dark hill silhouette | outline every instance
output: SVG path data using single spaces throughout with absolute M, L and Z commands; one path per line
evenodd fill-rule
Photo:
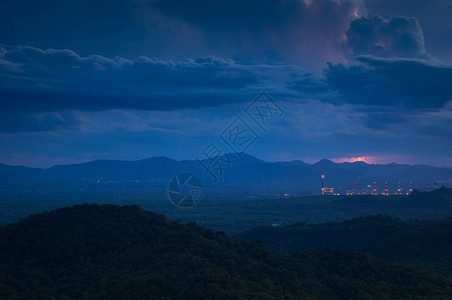
M 377 260 L 354 251 L 323 249 L 316 251 L 301 251 L 292 256 L 273 255 L 261 243 L 237 242 L 229 239 L 222 233 L 203 228 L 193 223 L 184 224 L 167 220 L 164 216 L 142 211 L 138 206 L 90 205 L 80 205 L 31 216 L 19 222 L 0 228 L 0 299 L 7 299 L 187 299 L 334 299 L 371 298 L 407 298 L 426 297 L 432 299 L 445 299 L 452 294 L 450 279 Z

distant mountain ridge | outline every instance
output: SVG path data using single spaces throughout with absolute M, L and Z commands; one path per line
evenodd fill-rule
M 288 162 L 267 162 L 250 155 L 244 154 L 241 159 L 231 153 L 235 161 L 231 163 L 228 169 L 223 170 L 223 176 L 217 176 L 217 182 L 199 164 L 196 160 L 185 160 L 179 161 L 166 157 L 156 157 L 134 161 L 104 160 L 97 160 L 85 163 L 54 166 L 46 169 L 32 168 L 0 164 L 0 178 L 4 187 L 19 182 L 24 183 L 35 180 L 55 181 L 74 180 L 99 180 L 118 181 L 149 180 L 153 182 L 167 182 L 175 175 L 182 172 L 192 173 L 199 177 L 205 184 L 218 184 L 222 186 L 234 186 L 267 187 L 269 191 L 275 192 L 300 193 L 320 193 L 320 175 L 325 174 L 325 186 L 333 187 L 338 191 L 344 193 L 346 189 L 352 189 L 354 181 L 358 181 L 358 189 L 368 188 L 373 182 L 377 182 L 378 192 L 382 191 L 384 187 L 384 182 L 388 182 L 389 189 L 393 191 L 397 188 L 397 183 L 400 182 L 405 192 L 409 187 L 409 182 L 413 182 L 413 188 L 433 189 L 434 182 L 448 186 L 452 185 L 452 168 L 442 168 L 423 165 L 401 165 L 393 163 L 384 165 L 373 165 L 362 162 L 348 163 L 335 163 L 327 159 L 323 159 L 316 163 L 310 164 L 297 160 Z

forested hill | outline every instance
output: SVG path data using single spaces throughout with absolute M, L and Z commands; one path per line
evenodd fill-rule
M 333 222 L 317 225 L 302 223 L 281 227 L 262 226 L 240 233 L 234 237 L 239 240 L 262 240 L 271 251 L 282 253 L 289 253 L 301 249 L 316 249 L 322 247 L 329 247 L 355 249 L 379 258 L 392 261 L 412 264 L 418 266 L 428 267 L 452 272 L 452 219 L 405 221 L 388 216 L 376 215 L 339 222 Z
M 315 251 L 300 251 L 290 256 L 273 254 L 260 243 L 240 242 L 229 239 L 222 233 L 203 228 L 193 223 L 185 224 L 167 220 L 164 216 L 142 211 L 138 206 L 90 205 L 80 205 L 31 216 L 19 222 L 0 228 L 0 299 L 196 299 L 315 299 L 414 298 L 447 299 L 452 295 L 452 281 L 448 278 L 377 260 L 354 251 L 322 249 Z

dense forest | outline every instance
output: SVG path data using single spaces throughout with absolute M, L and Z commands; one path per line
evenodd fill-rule
M 353 250 L 322 248 L 314 250 L 299 250 L 290 255 L 272 253 L 260 242 L 235 241 L 229 238 L 223 233 L 204 228 L 194 223 L 183 224 L 178 221 L 167 220 L 165 216 L 144 211 L 139 206 L 91 205 L 74 206 L 34 215 L 0 229 L 0 299 L 141 299 L 145 298 L 160 299 L 361 299 L 413 298 L 446 299 L 452 295 L 452 279 L 446 275 L 379 260 Z
M 314 249 L 325 247 L 355 249 L 381 259 L 413 265 L 417 267 L 423 267 L 452 273 L 452 218 L 433 220 L 414 220 L 408 221 L 381 215 L 376 215 L 348 220 L 341 222 L 332 222 L 321 224 L 314 224 L 298 223 L 293 225 L 280 227 L 262 226 L 243 232 L 234 237 L 239 240 L 262 240 L 271 251 L 279 253 L 288 253 L 303 249 Z
M 431 192 L 414 192 L 410 195 L 394 196 L 380 196 L 367 195 L 345 196 L 323 196 L 319 195 L 288 198 L 213 198 L 205 197 L 197 206 L 186 209 L 180 209 L 176 207 L 165 197 L 156 197 L 152 195 L 157 192 L 148 186 L 140 188 L 130 186 L 110 192 L 99 191 L 93 192 L 82 190 L 78 192 L 65 191 L 60 193 L 56 191 L 45 193 L 0 193 L 0 227 L 16 221 L 29 215 L 64 207 L 88 203 L 126 205 L 138 205 L 145 210 L 163 214 L 174 221 L 178 219 L 185 223 L 194 222 L 202 226 L 222 231 L 231 236 L 261 225 L 277 223 L 286 225 L 304 222 L 311 224 L 318 224 L 335 221 L 341 221 L 364 216 L 380 214 L 398 217 L 404 220 L 417 219 L 440 219 L 452 216 L 452 188 L 441 188 Z

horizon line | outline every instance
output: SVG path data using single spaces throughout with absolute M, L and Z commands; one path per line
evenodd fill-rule
M 382 166 L 394 164 L 404 166 L 402 165 L 411 166 L 425 166 L 439 168 L 444 168 L 448 169 L 452 168 L 451 166 L 443 166 L 433 165 L 422 163 L 416 163 L 412 164 L 408 163 L 399 163 L 394 161 L 387 163 L 373 163 L 367 162 L 363 160 L 347 161 L 337 161 L 342 159 L 332 158 L 323 158 L 319 159 L 312 163 L 301 160 L 303 159 L 281 160 L 266 160 L 262 159 L 250 154 L 243 153 L 241 158 L 237 159 L 240 160 L 247 156 L 261 161 L 267 163 L 283 163 L 300 162 L 304 164 L 311 165 L 315 165 L 323 161 L 328 161 L 334 164 L 349 164 L 362 163 L 368 165 L 382 165 Z M 116 159 L 102 158 L 87 160 L 85 161 L 77 160 L 73 162 L 63 163 L 58 163 L 45 167 L 33 166 L 22 164 L 11 164 L 5 163 L 0 161 L 0 164 L 11 167 L 20 167 L 36 169 L 49 169 L 53 167 L 75 165 L 80 165 L 100 161 L 125 162 L 137 162 L 151 159 L 160 158 L 164 158 L 176 161 L 176 162 L 189 161 L 196 161 L 196 158 L 192 159 L 177 159 L 173 158 L 163 155 L 158 155 L 145 158 L 135 159 Z M 232 152 L 225 154 L 232 155 L 237 155 Z

